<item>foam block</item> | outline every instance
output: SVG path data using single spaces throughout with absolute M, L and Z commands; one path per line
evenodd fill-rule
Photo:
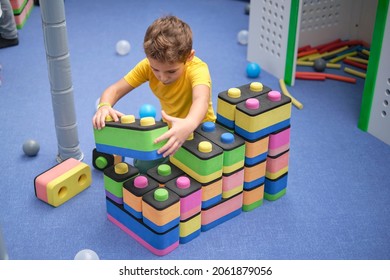
M 140 119 L 132 119 L 123 117 L 121 117 L 121 122 L 106 122 L 106 127 L 100 130 L 94 128 L 94 134 L 96 145 L 96 149 L 100 152 L 111 154 L 115 154 L 138 159 L 147 160 L 153 160 L 163 157 L 156 152 L 160 148 L 167 142 L 165 140 L 155 145 L 153 141 L 164 133 L 168 131 L 168 127 L 167 124 L 161 121 L 155 121 L 153 117 L 148 117 Z
M 54 167 L 35 177 L 34 184 L 35 194 L 37 198 L 55 207 L 58 207 L 90 186 L 92 179 L 90 166 L 73 158 L 70 158 L 54 166 Z
M 124 160 L 122 156 L 115 155 L 99 152 L 98 152 L 95 147 L 93 150 L 92 158 L 93 156 L 93 161 L 92 163 L 94 168 L 98 170 L 102 171 L 107 168 L 123 161 Z
M 268 155 L 271 156 L 275 156 L 289 150 L 290 144 L 290 126 L 287 127 L 282 129 L 278 131 L 274 132 L 269 135 L 269 145 L 268 150 L 269 148 Z
M 263 183 L 265 179 L 266 169 L 266 159 L 262 162 L 254 165 L 253 166 L 245 165 L 244 170 L 244 189 L 248 190 L 253 188 Z
M 244 166 L 245 152 L 245 142 L 242 138 L 237 135 L 235 135 L 220 125 L 212 122 L 203 122 L 195 131 L 195 133 L 198 133 L 206 138 L 223 149 L 223 173 L 231 173 L 242 168 Z
M 266 177 L 270 179 L 275 179 L 288 172 L 289 154 L 289 149 L 281 154 L 274 156 L 269 156 L 267 157 L 266 166 Z
M 142 199 L 142 206 L 143 222 L 155 231 L 161 233 L 166 231 L 178 225 L 180 220 L 180 199 L 178 195 L 170 190 L 166 188 L 158 188 L 145 194 Z
M 219 202 L 222 198 L 222 177 L 220 177 L 213 181 L 205 184 L 202 184 L 202 208 L 207 208 Z
M 236 106 L 235 115 L 236 122 L 235 123 L 235 132 L 246 139 L 252 140 L 256 140 L 287 126 L 290 125 L 291 107 L 291 99 L 277 91 L 271 91 L 266 94 L 261 95 L 255 98 L 250 98 Z
M 271 179 L 265 178 L 264 198 L 268 200 L 273 201 L 278 199 L 283 196 L 286 192 L 288 173 L 286 173 L 273 180 Z
M 147 175 L 149 176 L 153 179 L 158 182 L 160 187 L 165 186 L 166 183 L 184 174 L 184 172 L 180 169 L 170 162 L 167 162 L 167 163 L 159 165 L 150 169 L 147 171 Z
M 223 149 L 211 142 L 206 138 L 195 132 L 193 139 L 186 141 L 173 156 L 169 157 L 171 162 L 190 176 L 202 184 L 210 182 L 222 176 L 223 162 Z
M 251 211 L 260 206 L 263 204 L 264 192 L 264 184 L 262 184 L 249 190 L 244 190 L 243 195 L 243 203 L 242 210 L 246 212 Z
M 142 222 L 142 221 L 135 218 L 124 210 L 123 205 L 118 204 L 106 197 L 106 206 L 108 219 L 146 248 L 155 255 L 163 256 L 175 250 L 179 245 L 179 227 L 178 225 L 163 233 L 158 233 L 153 230 Z
M 230 174 L 224 174 L 222 178 L 222 198 L 228 198 L 233 196 L 243 191 L 244 177 L 244 168 L 241 168 L 241 169 Z
M 217 103 L 217 123 L 222 125 L 229 129 L 234 129 L 235 125 L 235 109 L 236 105 L 246 100 L 246 99 L 255 97 L 266 93 L 270 91 L 270 88 L 267 87 L 258 82 L 254 82 L 235 88 L 231 88 L 218 94 Z
M 236 216 L 242 212 L 243 192 L 236 195 L 227 199 L 223 199 L 217 204 L 211 207 L 206 209 L 202 209 L 201 216 L 202 223 L 201 227 L 201 231 L 207 231 Z
M 200 235 L 201 231 L 201 214 L 200 212 L 189 218 L 188 219 L 180 221 L 179 230 L 180 228 L 180 238 L 179 240 L 180 244 L 184 244 L 189 242 Z
M 33 4 L 33 0 L 27 0 L 25 1 L 11 1 L 11 5 L 13 9 L 14 17 L 17 29 L 22 29 L 28 18 L 34 5 Z
M 195 180 L 187 176 L 181 176 L 177 178 L 166 183 L 166 187 L 177 194 L 180 198 L 180 220 L 186 220 L 191 217 L 195 215 L 201 211 L 201 205 L 202 195 L 201 184 Z
M 104 173 L 104 184 L 106 196 L 115 201 L 116 203 L 123 204 L 123 185 L 126 181 L 139 174 L 138 169 L 131 165 L 125 162 L 122 162 L 110 167 L 106 168 L 103 173 Z
M 148 176 L 144 175 L 139 175 L 132 178 L 127 181 L 123 183 L 123 201 L 124 209 L 126 210 L 136 218 L 141 219 L 142 217 L 142 197 L 147 193 L 159 187 L 159 183 L 154 180 Z
M 268 153 L 269 140 L 269 136 L 268 135 L 255 141 L 245 140 L 245 164 L 250 165 L 254 165 L 263 161 L 266 160 Z
M 20 14 L 26 5 L 28 1 L 29 0 L 10 0 L 11 7 L 12 7 L 14 15 L 15 14 Z

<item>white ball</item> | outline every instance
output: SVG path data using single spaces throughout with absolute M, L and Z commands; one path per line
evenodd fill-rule
M 84 249 L 80 251 L 79 251 L 74 258 L 74 260 L 99 260 L 99 258 L 97 254 L 92 250 L 88 249 Z
M 246 30 L 241 30 L 237 35 L 237 39 L 240 44 L 243 45 L 247 45 L 248 43 L 248 31 Z
M 100 97 L 98 97 L 95 103 L 95 110 L 97 111 L 98 110 L 98 106 L 100 103 Z
M 123 56 L 128 54 L 130 52 L 131 46 L 129 42 L 125 40 L 121 40 L 117 42 L 116 47 L 116 51 L 118 54 Z

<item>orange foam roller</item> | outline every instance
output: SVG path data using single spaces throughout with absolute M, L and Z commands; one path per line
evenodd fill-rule
M 356 83 L 356 79 L 339 75 L 335 74 L 327 73 L 306 72 L 296 72 L 296 77 L 301 77 L 305 76 L 306 77 L 323 77 L 336 80 L 352 83 Z

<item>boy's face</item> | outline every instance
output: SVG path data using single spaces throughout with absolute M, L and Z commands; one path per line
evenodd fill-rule
M 165 85 L 168 85 L 178 80 L 183 73 L 185 69 L 185 65 L 183 62 L 171 63 L 166 63 L 160 62 L 152 58 L 148 58 L 151 68 L 156 78 Z

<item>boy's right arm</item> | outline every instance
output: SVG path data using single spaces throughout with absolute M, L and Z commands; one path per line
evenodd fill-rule
M 103 93 L 100 99 L 99 106 L 93 118 L 92 122 L 95 129 L 102 129 L 105 125 L 105 120 L 108 115 L 112 117 L 115 122 L 119 121 L 119 117 L 123 115 L 123 114 L 116 110 L 112 108 L 116 103 L 120 99 L 125 95 L 134 89 L 126 80 L 122 78 L 118 81 L 107 88 Z

